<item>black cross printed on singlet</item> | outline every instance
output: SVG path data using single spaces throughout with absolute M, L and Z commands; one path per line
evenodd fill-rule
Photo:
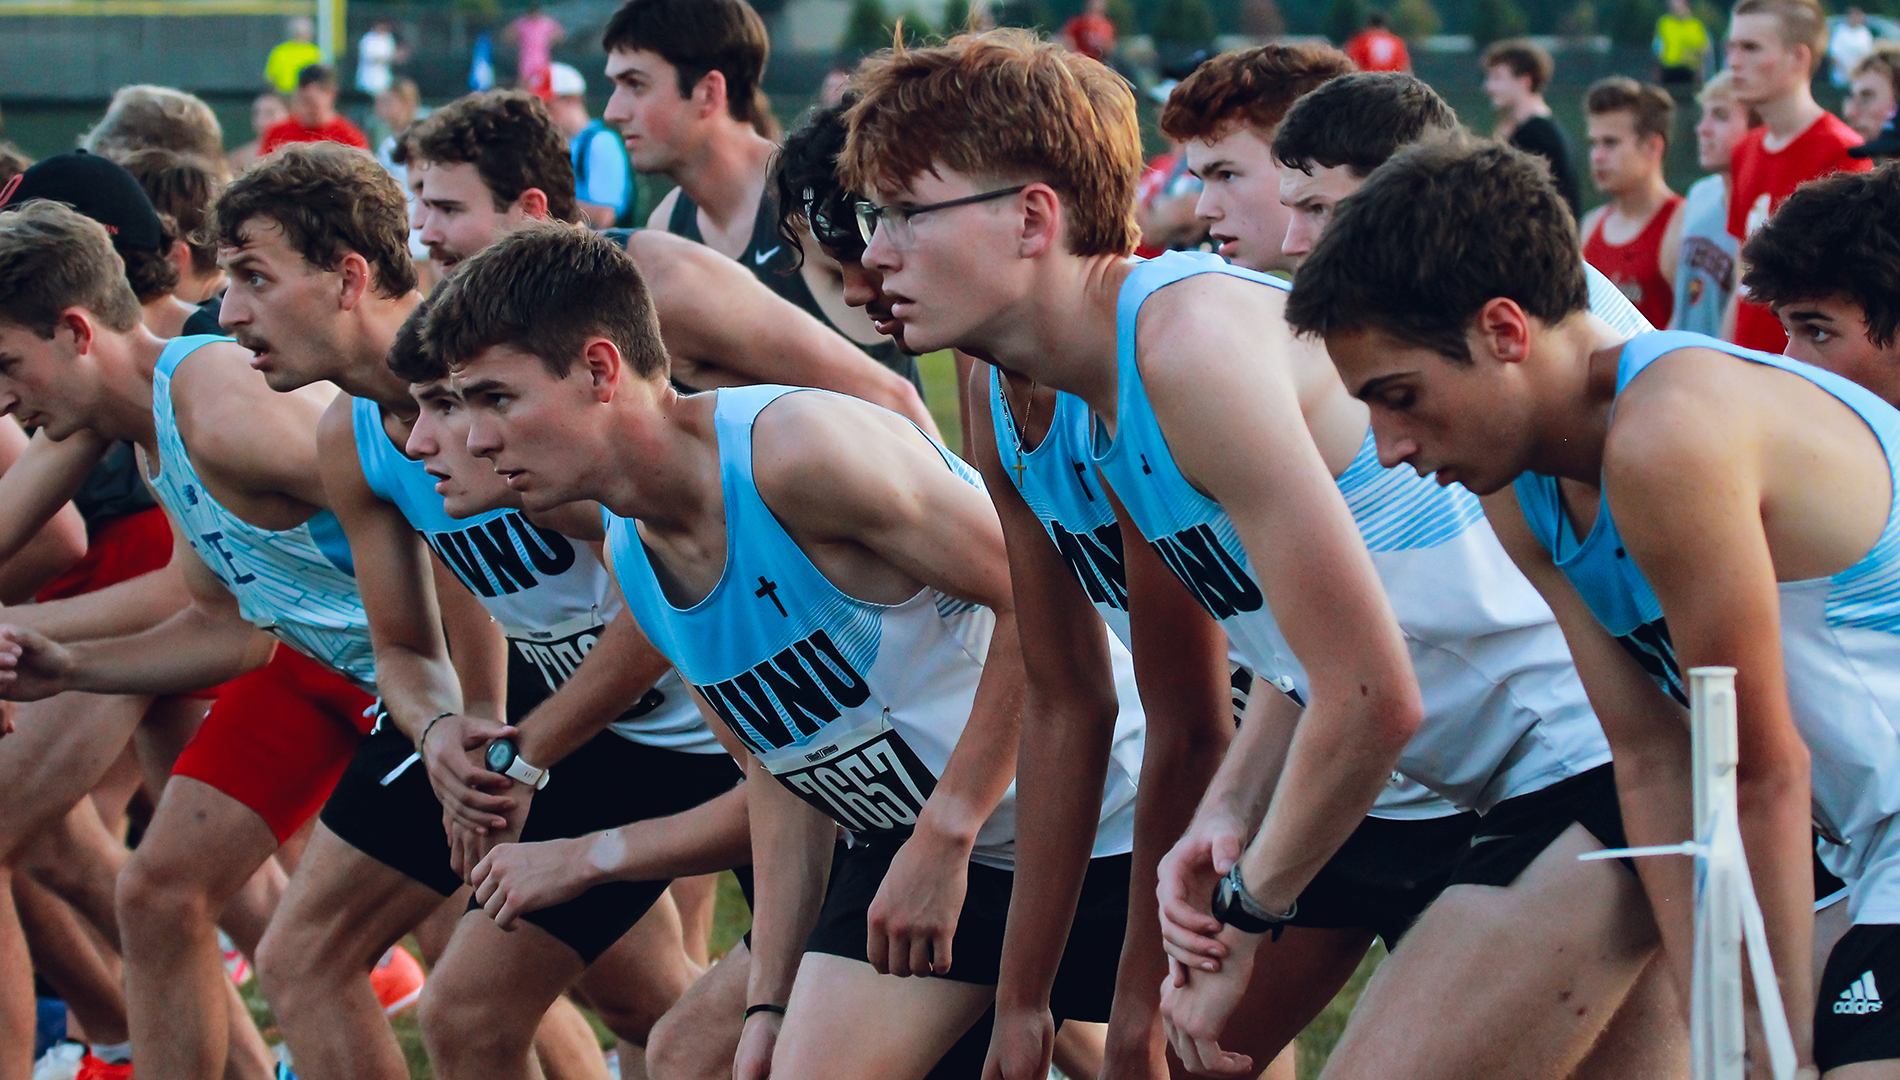
M 759 578 L 760 588 L 755 591 L 755 597 L 770 599 L 783 617 L 789 617 L 785 607 L 776 594 L 778 587 L 776 583 L 765 578 L 762 574 Z
M 1082 488 L 1087 499 L 1092 504 L 1095 500 L 1086 479 L 1087 466 L 1083 463 L 1072 460 L 1071 464 L 1078 478 L 1078 482 Z

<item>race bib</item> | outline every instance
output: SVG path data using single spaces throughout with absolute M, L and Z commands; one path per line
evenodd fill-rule
M 551 627 L 532 630 L 504 627 L 504 632 L 515 652 L 539 672 L 550 694 L 557 691 L 570 677 L 597 642 L 604 628 L 596 615 L 587 613 Z M 667 699 L 659 689 L 650 689 L 635 705 L 617 718 L 617 722 L 639 719 L 661 707 Z
M 836 721 L 812 743 L 761 753 L 760 762 L 788 789 L 854 833 L 908 835 L 935 785 L 935 778 L 890 723 L 888 710 L 852 728 Z

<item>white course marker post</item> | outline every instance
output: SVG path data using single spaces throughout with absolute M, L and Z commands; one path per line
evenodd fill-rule
M 1710 846 L 1697 858 L 1694 969 L 1691 1015 L 1692 1073 L 1694 1080 L 1743 1080 L 1745 1040 L 1743 981 L 1741 966 L 1743 932 L 1740 888 L 1748 888 L 1746 868 L 1717 854 L 1724 845 L 1716 837 L 1724 824 L 1733 827 L 1737 812 L 1737 726 L 1733 667 L 1699 667 L 1689 671 L 1693 745 L 1695 835 Z

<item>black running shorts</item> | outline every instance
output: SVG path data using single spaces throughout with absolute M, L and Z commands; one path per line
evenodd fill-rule
M 1530 793 L 1504 800 L 1482 816 L 1453 872 L 1448 883 L 1508 886 L 1574 823 L 1583 825 L 1604 848 L 1627 847 L 1611 764 L 1605 764 Z M 1627 859 L 1622 864 L 1634 872 Z
M 1883 998 L 1888 991 L 1900 991 L 1900 925 L 1853 925 L 1829 954 L 1820 983 L 1814 1025 L 1815 1062 L 1823 1073 L 1845 1065 L 1900 1059 L 1900 995 L 1891 1006 Z
M 1051 995 L 1051 1009 L 1056 1019 L 1107 1022 L 1127 921 L 1132 855 L 1091 859 L 1075 917 Z M 867 962 L 868 911 L 898 849 L 896 840 L 874 840 L 849 848 L 834 859 L 830 882 L 819 918 L 807 942 L 807 950 Z M 997 983 L 1013 877 L 1012 872 L 972 863 L 968 866 L 968 887 L 952 943 L 952 969 L 943 978 L 992 986 Z
M 690 809 L 730 789 L 742 779 L 736 764 L 725 754 L 690 754 L 638 744 L 605 730 L 552 767 L 549 785 L 534 795 L 521 839 L 525 842 L 571 837 Z M 447 897 L 463 883 L 450 867 L 441 809 L 420 760 L 411 764 L 386 785 L 381 781 L 413 752 L 408 738 L 386 725 L 365 739 L 321 813 L 322 822 L 350 845 Z M 569 901 L 523 916 L 574 949 L 589 965 L 643 916 L 670 882 L 606 882 Z
M 1377 933 L 1391 950 L 1418 916 L 1442 892 L 1460 858 L 1464 856 L 1480 816 L 1469 812 L 1430 819 L 1396 819 L 1366 818 L 1298 897 L 1296 914 L 1289 925 L 1314 928 L 1367 928 Z

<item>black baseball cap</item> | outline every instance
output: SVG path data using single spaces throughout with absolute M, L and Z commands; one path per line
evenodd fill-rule
M 44 159 L 21 174 L 10 190 L 0 190 L 0 211 L 18 206 L 31 199 L 46 199 L 63 203 L 106 227 L 117 250 L 122 254 L 131 251 L 158 251 L 164 248 L 162 224 L 146 192 L 131 173 L 117 163 L 83 150 L 77 150 Z

